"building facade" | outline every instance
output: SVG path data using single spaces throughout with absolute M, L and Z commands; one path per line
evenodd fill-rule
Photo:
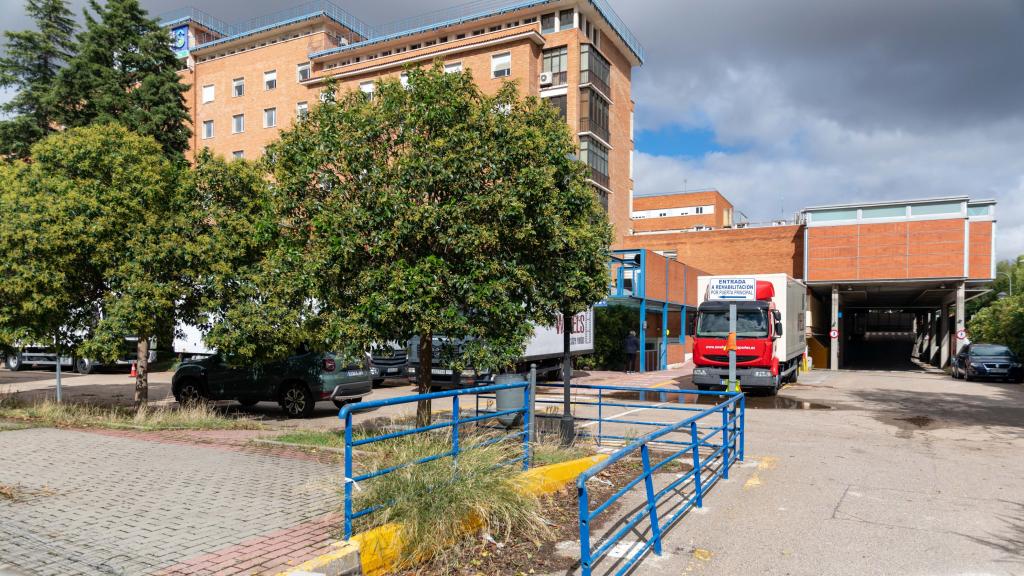
M 631 210 L 632 230 L 633 234 L 677 231 L 691 229 L 721 228 L 733 225 L 733 205 L 715 189 L 689 192 L 678 192 L 654 195 L 634 196 Z
M 429 66 L 439 60 L 448 71 L 470 70 L 483 92 L 494 94 L 505 81 L 515 80 L 522 95 L 540 97 L 559 109 L 578 141 L 580 159 L 589 167 L 588 179 L 615 227 L 617 241 L 629 233 L 633 151 L 631 81 L 633 67 L 643 64 L 643 49 L 605 0 L 536 0 L 495 7 L 495 2 L 477 2 L 384 25 L 370 26 L 330 2 L 317 2 L 233 26 L 192 8 L 162 17 L 162 23 L 172 31 L 172 41 L 182 63 L 181 78 L 191 87 L 186 96 L 194 127 L 192 151 L 206 148 L 225 157 L 255 158 L 288 127 L 318 102 L 331 82 L 340 91 L 358 90 L 372 95 L 376 80 L 402 77 L 408 66 Z

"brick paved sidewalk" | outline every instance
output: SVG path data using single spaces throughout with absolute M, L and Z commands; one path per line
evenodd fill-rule
M 100 433 L 50 429 L 30 429 L 0 432 L 0 483 L 18 486 L 20 497 L 14 501 L 0 500 L 0 562 L 32 574 L 239 574 L 274 573 L 286 565 L 299 563 L 323 551 L 334 538 L 339 522 L 330 515 L 337 506 L 338 466 L 312 458 L 286 457 L 253 449 L 226 433 L 206 433 L 206 442 L 194 443 L 184 434 Z

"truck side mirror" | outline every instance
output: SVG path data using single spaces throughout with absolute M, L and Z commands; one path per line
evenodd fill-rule
M 776 321 L 774 325 L 775 333 L 775 338 L 780 338 L 783 334 L 783 323 L 780 321 Z

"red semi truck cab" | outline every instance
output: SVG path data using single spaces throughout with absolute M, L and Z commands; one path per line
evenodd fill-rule
M 801 360 L 805 352 L 804 327 L 806 311 L 806 289 L 803 284 L 783 274 L 750 276 L 756 279 L 755 300 L 709 300 L 705 289 L 705 300 L 699 305 L 693 330 L 694 341 L 693 358 L 694 363 L 693 382 L 700 390 L 725 389 L 728 381 L 729 354 L 727 349 L 730 304 L 737 307 L 736 338 L 736 374 L 742 389 L 762 389 L 774 394 L 783 383 L 796 381 Z M 698 282 L 705 287 L 716 277 L 701 277 Z

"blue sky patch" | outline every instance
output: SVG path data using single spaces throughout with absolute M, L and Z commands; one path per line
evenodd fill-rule
M 738 148 L 720 145 L 717 141 L 715 132 L 710 129 L 682 127 L 676 124 L 670 124 L 654 130 L 641 130 L 636 132 L 636 149 L 647 154 L 666 156 L 700 158 L 711 152 L 736 152 Z

